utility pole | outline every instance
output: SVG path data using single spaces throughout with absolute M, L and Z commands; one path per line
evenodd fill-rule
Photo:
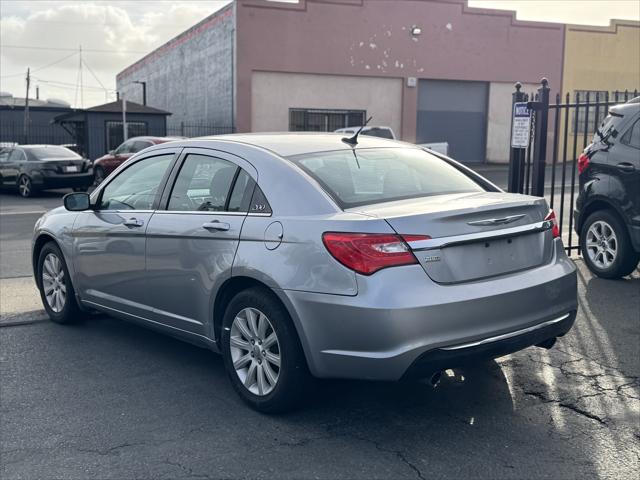
M 81 108 L 84 108 L 83 101 L 83 85 L 82 64 L 82 48 L 80 44 L 79 47 L 79 69 L 80 91 L 80 100 Z
M 127 140 L 128 138 L 128 131 L 126 117 L 126 102 L 124 92 L 121 92 L 120 96 L 122 103 L 122 112 L 123 134 L 123 142 Z
M 29 133 L 29 126 L 30 122 L 29 115 L 29 104 L 30 82 L 30 69 L 28 67 L 26 77 L 26 94 L 25 98 L 24 121 L 23 129 L 24 139 L 24 143 L 28 145 Z

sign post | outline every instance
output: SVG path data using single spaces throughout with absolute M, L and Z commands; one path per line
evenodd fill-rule
M 524 189 L 524 177 L 525 151 L 529 144 L 531 116 L 530 112 L 527 108 L 526 95 L 520 91 L 521 87 L 520 81 L 515 84 L 516 91 L 512 95 L 512 117 L 511 140 L 508 186 L 508 191 L 515 193 L 523 193 Z

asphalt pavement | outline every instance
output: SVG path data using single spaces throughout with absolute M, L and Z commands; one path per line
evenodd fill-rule
M 238 398 L 227 381 L 220 356 L 168 337 L 106 316 L 89 315 L 77 326 L 59 326 L 46 320 L 30 273 L 29 246 L 33 225 L 40 212 L 61 204 L 61 192 L 27 200 L 0 194 L 0 479 L 244 478 L 343 479 L 448 478 L 589 478 L 637 479 L 640 468 L 640 273 L 616 282 L 594 278 L 578 258 L 580 305 L 575 327 L 549 351 L 534 347 L 470 369 L 448 371 L 435 389 L 424 383 L 381 383 L 346 381 L 317 381 L 303 409 L 287 415 L 267 416 L 249 410 Z

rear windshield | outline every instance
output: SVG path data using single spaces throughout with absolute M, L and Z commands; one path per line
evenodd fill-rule
M 62 159 L 78 159 L 82 157 L 76 153 L 64 147 L 58 146 L 49 146 L 43 147 L 30 148 L 29 151 L 33 156 L 39 160 Z
M 607 139 L 612 136 L 612 132 L 620 122 L 623 116 L 624 115 L 609 112 L 597 129 L 593 139 L 593 143 L 597 143 Z
M 288 158 L 311 175 L 336 201 L 342 209 L 396 200 L 441 194 L 485 191 L 482 187 L 466 175 L 444 161 L 420 149 L 406 148 L 376 148 L 333 151 L 293 156 Z
M 389 139 L 394 139 L 394 138 L 390 130 L 385 128 L 377 128 L 375 127 L 370 129 L 362 131 L 362 135 L 365 135 L 377 137 Z

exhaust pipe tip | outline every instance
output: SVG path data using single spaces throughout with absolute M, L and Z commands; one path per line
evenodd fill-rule
M 542 348 L 547 349 L 547 350 L 552 348 L 555 344 L 558 338 L 554 337 L 537 344 L 536 345 L 536 346 Z

